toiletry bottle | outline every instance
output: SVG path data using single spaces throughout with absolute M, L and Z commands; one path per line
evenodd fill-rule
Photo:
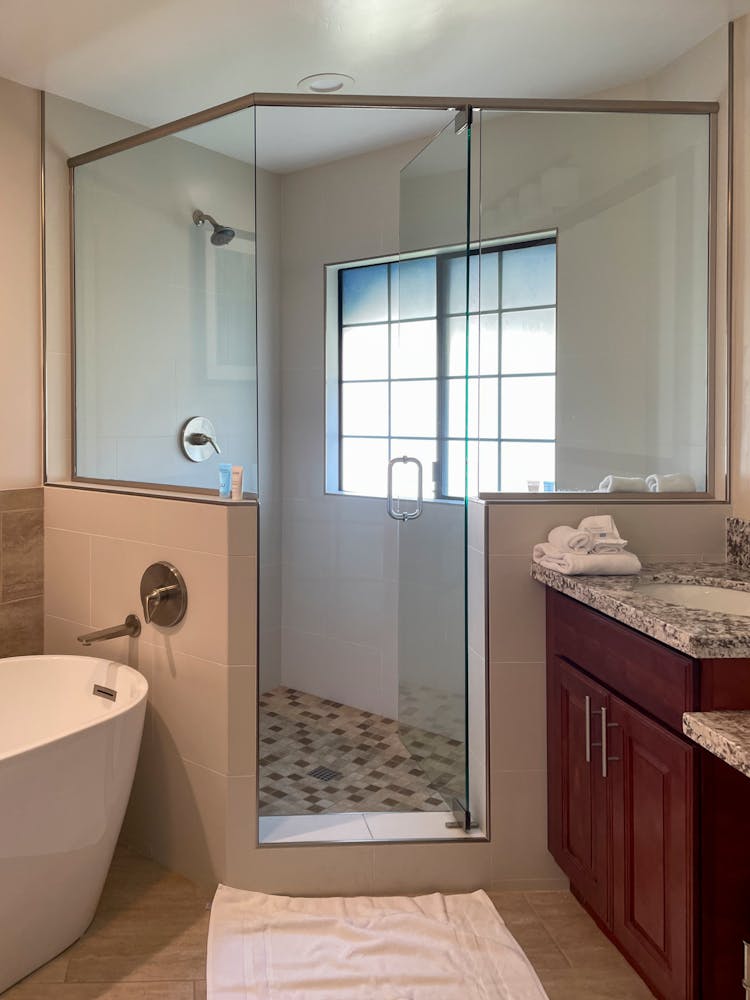
M 231 496 L 233 500 L 241 500 L 243 496 L 243 466 L 231 466 Z
M 219 496 L 223 498 L 230 498 L 232 491 L 232 466 L 228 463 L 221 463 L 219 466 Z

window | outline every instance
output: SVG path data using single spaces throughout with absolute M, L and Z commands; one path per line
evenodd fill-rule
M 343 492 L 371 496 L 385 496 L 388 461 L 404 454 L 422 461 L 426 499 L 463 498 L 466 469 L 465 429 L 468 421 L 469 492 L 526 492 L 529 480 L 553 481 L 555 464 L 556 250 L 554 237 L 491 246 L 469 255 L 468 290 L 465 253 L 438 252 L 399 261 L 390 260 L 329 268 L 329 281 L 337 282 L 337 342 L 335 379 L 329 376 L 329 388 L 338 397 L 329 410 L 329 487 Z

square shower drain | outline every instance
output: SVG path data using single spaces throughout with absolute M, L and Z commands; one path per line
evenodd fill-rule
M 323 766 L 319 766 L 310 772 L 309 771 L 309 776 L 327 782 L 342 777 L 342 773 Z

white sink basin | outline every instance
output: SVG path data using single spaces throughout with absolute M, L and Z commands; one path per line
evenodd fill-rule
M 652 583 L 638 586 L 637 593 L 689 608 L 750 616 L 750 592 L 734 590 L 719 587 L 688 584 Z

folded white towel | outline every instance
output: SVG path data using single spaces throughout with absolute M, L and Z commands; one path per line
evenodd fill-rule
M 593 515 L 582 519 L 579 525 L 579 531 L 588 531 L 592 537 L 592 543 L 588 551 L 596 554 L 615 553 L 623 550 L 627 544 L 627 540 L 621 538 L 619 532 L 611 515 Z
M 608 475 L 602 481 L 599 486 L 599 492 L 648 492 L 649 488 L 644 477 L 627 477 L 612 475 Z
M 696 484 L 693 478 L 687 474 L 653 474 L 646 477 L 646 482 L 650 491 L 655 492 L 696 492 Z
M 579 530 L 586 530 L 596 536 L 620 537 L 614 519 L 611 515 L 606 515 L 605 514 L 588 516 L 582 519 L 579 525 Z
M 552 545 L 559 549 L 581 552 L 585 553 L 591 551 L 593 543 L 593 539 L 590 532 L 585 529 L 581 530 L 577 530 L 569 526 L 560 526 L 551 530 L 548 535 L 548 542 Z
M 638 573 L 641 568 L 641 563 L 635 554 L 623 551 L 616 553 L 589 554 L 560 550 L 547 543 L 540 543 L 534 547 L 533 558 L 536 563 L 566 575 L 630 575 Z

